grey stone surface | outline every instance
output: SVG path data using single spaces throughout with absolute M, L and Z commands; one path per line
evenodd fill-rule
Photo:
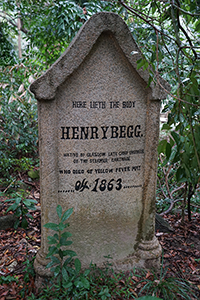
M 159 132 L 159 120 L 160 100 L 166 97 L 165 92 L 159 84 L 148 86 L 149 74 L 147 70 L 137 69 L 137 60 L 141 58 L 141 54 L 126 24 L 118 15 L 111 13 L 100 13 L 91 17 L 89 21 L 85 23 L 67 50 L 49 70 L 31 85 L 30 89 L 38 100 L 40 159 L 41 198 L 42 214 L 42 225 L 48 222 L 56 222 L 56 208 L 59 203 L 65 209 L 73 207 L 74 212 L 70 219 L 70 231 L 73 235 L 73 243 L 71 247 L 76 251 L 84 268 L 92 261 L 101 267 L 105 260 L 104 256 L 111 255 L 115 269 L 129 270 L 134 266 L 158 266 L 161 248 L 157 240 L 154 236 L 155 226 L 155 200 L 157 157 L 157 147 Z M 43 227 L 41 242 L 41 248 L 36 258 L 35 265 L 36 272 L 41 276 L 45 276 L 45 256 L 48 250 L 47 237 L 51 232 Z M 167 84 L 159 77 L 160 84 L 167 90 Z
M 5 230 L 9 228 L 14 228 L 14 223 L 16 222 L 17 218 L 15 215 L 11 214 L 8 214 L 10 215 L 2 216 L 0 218 L 0 230 Z

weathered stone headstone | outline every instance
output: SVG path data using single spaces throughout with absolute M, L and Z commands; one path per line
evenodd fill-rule
M 31 85 L 30 89 L 38 100 L 40 157 L 40 165 L 42 225 L 48 222 L 56 222 L 56 208 L 59 203 L 64 210 L 73 207 L 74 212 L 70 219 L 70 230 L 73 242 L 71 247 L 77 254 L 82 263 L 82 267 L 87 267 L 91 261 L 101 266 L 105 260 L 104 256 L 110 255 L 113 259 L 114 268 L 126 270 L 136 266 L 158 266 L 161 250 L 160 245 L 154 235 L 155 223 L 155 197 L 157 158 L 157 146 L 159 131 L 159 118 L 160 102 L 165 96 L 161 88 L 153 83 L 148 87 L 149 73 L 141 69 L 137 70 L 137 60 L 141 58 L 141 54 L 128 28 L 124 22 L 118 15 L 111 13 L 100 13 L 93 16 L 81 29 L 66 51 L 48 71 Z M 45 257 L 48 251 L 47 237 L 49 233 L 48 229 L 42 228 L 41 248 L 37 255 L 35 262 L 35 268 L 38 276 L 47 276 Z M 160 79 L 162 86 L 166 84 Z

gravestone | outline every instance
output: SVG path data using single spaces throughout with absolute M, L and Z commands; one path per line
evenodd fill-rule
M 52 66 L 47 72 L 33 83 L 30 88 L 38 101 L 39 138 L 40 160 L 41 204 L 41 217 L 42 225 L 49 222 L 57 222 L 56 215 L 56 208 L 59 203 L 64 210 L 74 207 L 74 211 L 69 220 L 73 243 L 71 249 L 75 251 L 82 263 L 83 268 L 88 267 L 91 261 L 100 266 L 106 261 L 105 256 L 111 255 L 114 269 L 119 270 L 128 270 L 136 266 L 146 267 L 159 266 L 161 248 L 154 235 L 155 225 L 155 200 L 157 157 L 157 147 L 159 132 L 159 122 L 160 100 L 165 98 L 165 94 L 159 84 L 152 83 L 148 86 L 149 74 L 147 70 L 137 69 L 137 62 L 142 56 L 126 24 L 118 15 L 111 13 L 100 13 L 93 16 L 86 22 L 65 52 Z M 37 275 L 42 277 L 51 275 L 45 268 L 47 262 L 45 258 L 48 250 L 47 236 L 51 234 L 49 230 L 42 227 L 41 246 L 35 261 L 35 268 Z M 165 81 L 159 78 L 160 84 L 166 87 Z

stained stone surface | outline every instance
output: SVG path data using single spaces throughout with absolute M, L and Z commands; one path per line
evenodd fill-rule
M 157 146 L 159 130 L 159 120 L 160 100 L 166 97 L 161 87 L 168 88 L 165 82 L 159 77 L 160 85 L 152 83 L 148 88 L 149 73 L 141 69 L 137 70 L 137 60 L 141 58 L 141 54 L 125 23 L 118 15 L 111 13 L 100 13 L 93 16 L 81 29 L 66 51 L 54 65 L 42 76 L 31 85 L 30 89 L 38 100 L 40 157 L 41 200 L 42 212 L 42 225 L 48 222 L 56 222 L 56 208 L 59 203 L 64 210 L 73 207 L 74 212 L 70 219 L 70 230 L 73 242 L 71 248 L 76 252 L 82 263 L 83 267 L 87 267 L 91 261 L 101 266 L 105 260 L 104 256 L 111 255 L 115 269 L 127 270 L 135 266 L 148 266 L 158 264 L 161 250 L 159 243 L 154 236 L 155 220 L 155 197 L 157 158 Z M 52 233 L 43 227 L 42 234 L 41 248 L 36 258 L 35 269 L 39 276 L 47 276 L 45 257 L 48 251 L 47 236 Z

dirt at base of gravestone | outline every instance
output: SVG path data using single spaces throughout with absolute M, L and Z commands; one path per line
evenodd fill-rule
M 0 230 L 0 277 L 17 276 L 18 282 L 9 282 L 0 285 L 0 300 L 15 299 L 15 300 L 24 299 L 34 291 L 34 279 L 30 274 L 28 283 L 24 283 L 25 267 L 24 262 L 33 260 L 40 246 L 41 231 L 40 224 L 40 207 L 38 202 L 38 209 L 30 214 L 34 217 L 29 222 L 29 227 L 25 230 L 21 228 L 15 229 Z M 184 224 L 181 224 L 181 218 L 180 214 L 174 215 L 169 215 L 164 217 L 175 231 L 171 233 L 164 233 L 157 231 L 156 235 L 163 249 L 164 262 L 163 267 L 168 269 L 167 273 L 167 277 L 174 277 L 187 280 L 195 286 L 197 300 L 200 296 L 200 213 L 193 213 L 191 222 L 188 221 L 186 216 Z M 132 281 L 134 293 L 138 295 L 139 291 L 144 286 L 145 281 L 141 284 L 135 281 L 133 276 Z M 31 193 L 33 198 L 37 198 L 39 203 L 39 191 L 33 190 Z M 0 204 L 4 212 L 7 209 L 2 196 L 0 199 Z M 152 273 L 146 272 L 143 279 L 151 278 Z M 24 289 L 27 295 L 23 298 L 20 294 L 20 290 Z M 120 280 L 119 287 L 123 287 L 123 280 Z M 113 295 L 112 299 L 122 299 L 117 297 L 117 295 Z

